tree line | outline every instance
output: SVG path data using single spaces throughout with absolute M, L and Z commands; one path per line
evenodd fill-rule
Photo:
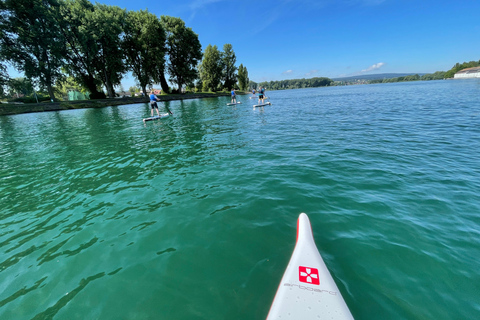
M 454 77 L 455 73 L 467 68 L 477 67 L 480 66 L 480 60 L 478 61 L 473 61 L 460 63 L 456 63 L 450 70 L 446 71 L 438 71 L 434 73 L 430 74 L 425 74 L 421 76 L 417 74 L 401 77 L 382 79 L 372 80 L 368 83 L 388 83 L 408 81 L 419 81 L 440 80 L 452 78 Z
M 170 92 L 166 76 L 168 74 L 170 83 L 176 86 L 175 92 L 180 92 L 183 87 L 206 88 L 213 91 L 225 88 L 229 89 L 236 85 L 237 79 L 243 87 L 248 75 L 245 67 L 235 68 L 236 57 L 231 45 L 225 44 L 224 52 L 215 57 L 220 69 L 218 76 L 212 77 L 208 68 L 209 55 L 203 55 L 198 35 L 179 18 L 167 16 L 158 17 L 147 10 L 131 11 L 118 7 L 97 3 L 93 4 L 87 0 L 0 0 L 0 94 L 4 92 L 4 85 L 13 83 L 6 73 L 6 63 L 10 64 L 36 86 L 43 88 L 53 100 L 57 89 L 67 85 L 76 85 L 89 92 L 92 99 L 105 98 L 104 87 L 109 98 L 115 96 L 114 87 L 119 86 L 126 73 L 131 71 L 144 94 L 147 88 L 159 82 L 164 92 Z
M 334 81 L 326 77 L 316 77 L 312 78 L 304 79 L 306 78 L 298 79 L 294 79 L 275 81 L 266 81 L 258 83 L 251 81 L 249 83 L 249 88 L 261 88 L 259 87 L 267 88 L 270 90 L 284 90 L 289 89 L 310 88 L 328 86 L 333 85 Z
M 445 79 L 446 72 L 444 71 L 438 71 L 432 74 L 425 74 L 421 76 L 419 74 L 397 77 L 393 78 L 379 79 L 370 80 L 369 82 L 370 84 L 381 83 L 392 83 L 396 82 L 415 81 L 441 80 Z
M 251 88 L 264 87 L 270 90 L 277 90 L 292 89 L 316 87 L 327 86 L 332 86 L 348 84 L 348 82 L 342 81 L 334 81 L 328 78 L 321 77 L 323 78 L 296 79 L 277 81 L 269 81 L 258 83 L 250 81 L 249 87 Z M 466 68 L 476 67 L 480 66 L 480 60 L 478 61 L 473 61 L 461 63 L 456 63 L 449 71 L 439 71 L 429 74 L 420 75 L 418 74 L 392 78 L 370 80 L 366 80 L 362 83 L 368 84 L 383 83 L 389 83 L 409 81 L 418 81 L 441 80 L 449 78 L 453 78 L 455 73 Z M 357 83 L 355 80 L 351 84 Z

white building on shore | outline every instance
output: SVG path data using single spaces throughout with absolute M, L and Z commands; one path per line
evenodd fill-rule
M 471 68 L 467 68 L 455 73 L 454 78 L 455 79 L 475 78 L 480 78 L 480 67 L 475 67 Z

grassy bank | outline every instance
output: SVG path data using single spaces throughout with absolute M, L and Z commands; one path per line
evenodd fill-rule
M 121 105 L 144 103 L 148 103 L 149 101 L 148 97 L 128 97 L 124 98 L 107 99 L 95 100 L 68 101 L 56 102 L 51 102 L 27 104 L 22 104 L 4 103 L 0 104 L 0 115 L 11 115 L 16 114 L 38 112 L 54 111 L 89 108 L 98 108 Z M 217 93 L 198 93 L 176 94 L 169 94 L 157 96 L 162 101 L 166 101 L 192 99 L 209 98 L 223 96 L 229 96 L 230 93 L 221 92 Z

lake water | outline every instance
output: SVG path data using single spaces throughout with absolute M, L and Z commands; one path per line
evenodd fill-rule
M 295 243 L 297 217 L 302 211 L 309 215 L 318 247 L 355 319 L 478 319 L 480 315 L 480 80 L 453 80 L 322 88 L 267 92 L 273 105 L 255 110 L 249 96 L 239 96 L 240 105 L 227 107 L 228 97 L 168 102 L 174 117 L 143 124 L 142 119 L 150 114 L 147 104 L 9 116 L 0 116 L 0 319 L 265 319 Z

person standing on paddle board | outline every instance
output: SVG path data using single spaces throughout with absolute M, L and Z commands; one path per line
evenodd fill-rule
M 160 116 L 160 114 L 158 108 L 157 101 L 160 101 L 154 93 L 152 90 L 150 93 L 150 101 L 151 111 L 151 115 L 153 118 L 154 109 L 155 107 L 158 116 Z
M 264 104 L 264 94 L 265 90 L 262 86 L 259 92 L 259 98 L 258 103 L 259 105 L 261 100 L 261 104 Z
M 254 90 L 253 88 L 252 93 L 255 98 L 255 89 Z
M 235 104 L 237 103 L 236 99 L 236 95 L 234 87 L 231 92 L 231 103 L 235 103 Z

